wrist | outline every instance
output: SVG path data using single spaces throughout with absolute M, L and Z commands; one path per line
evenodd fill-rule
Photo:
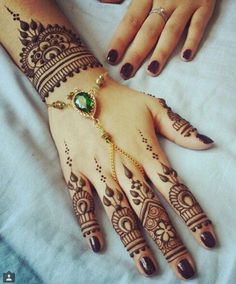
M 99 67 L 97 68 L 93 68 L 86 70 L 82 71 L 79 73 L 75 75 L 67 81 L 61 84 L 61 86 L 57 88 L 55 88 L 54 92 L 49 95 L 46 99 L 46 103 L 49 104 L 57 100 L 65 101 L 68 94 L 76 88 L 89 91 L 95 84 L 96 80 L 99 76 L 100 75 L 106 72 L 106 71 L 103 67 Z

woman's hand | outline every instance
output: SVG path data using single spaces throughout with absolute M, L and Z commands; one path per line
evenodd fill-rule
M 186 0 L 173 0 L 169 1 L 159 0 L 133 0 L 128 10 L 118 28 L 109 46 L 107 59 L 109 63 L 113 65 L 119 63 L 122 59 L 122 66 L 120 72 L 123 79 L 128 79 L 133 76 L 151 51 L 153 51 L 147 67 L 148 74 L 155 76 L 159 74 L 162 70 L 173 50 L 176 46 L 185 28 L 189 24 L 186 39 L 181 52 L 181 57 L 184 61 L 188 61 L 192 59 L 196 53 L 207 24 L 214 10 L 215 4 L 215 0 L 200 0 L 196 1 Z
M 97 105 L 96 117 L 111 136 L 116 145 L 130 155 L 129 157 L 120 151 L 115 151 L 114 164 L 112 156 L 109 152 L 109 143 L 102 139 L 93 121 L 83 116 L 76 110 L 69 108 L 60 110 L 49 107 L 49 113 L 50 129 L 59 153 L 63 173 L 72 199 L 74 210 L 80 224 L 82 232 L 94 252 L 100 251 L 105 244 L 94 212 L 93 188 L 95 189 L 114 228 L 141 273 L 147 276 L 154 274 L 156 267 L 154 258 L 140 231 L 139 223 L 144 227 L 158 246 L 178 277 L 184 279 L 192 277 L 195 270 L 194 263 L 190 254 L 184 246 L 170 220 L 166 211 L 161 204 L 154 189 L 149 185 L 148 180 L 152 182 L 174 210 L 183 220 L 189 228 L 190 232 L 199 244 L 206 248 L 211 248 L 215 246 L 215 235 L 211 223 L 190 191 L 182 182 L 168 161 L 157 140 L 156 132 L 184 147 L 201 150 L 211 148 L 213 141 L 209 138 L 200 134 L 185 120 L 171 110 L 162 99 L 158 99 L 132 90 L 118 84 L 108 77 L 96 97 Z M 58 100 L 66 102 L 66 95 L 62 93 L 60 88 L 60 95 L 55 93 L 47 99 L 47 104 Z M 70 84 L 64 85 L 64 90 L 68 93 L 76 86 L 76 77 L 71 79 Z M 86 80 L 80 80 L 88 85 L 83 88 L 87 91 L 93 86 Z M 104 71 L 100 68 L 99 73 L 92 75 L 94 79 Z M 91 79 L 91 75 L 87 75 L 94 70 L 85 72 L 86 76 Z M 140 169 L 140 165 L 144 168 L 144 176 Z M 114 167 L 117 179 L 113 175 Z

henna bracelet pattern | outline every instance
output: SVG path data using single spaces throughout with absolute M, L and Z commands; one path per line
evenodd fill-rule
M 21 68 L 25 75 L 29 78 L 44 102 L 46 97 L 54 91 L 55 87 L 60 87 L 61 83 L 66 82 L 68 78 L 72 77 L 81 70 L 85 70 L 89 68 L 102 66 L 82 42 L 78 36 L 70 30 L 63 26 L 56 24 L 52 25 L 50 24 L 46 26 L 41 23 L 34 20 L 33 19 L 28 23 L 20 19 L 20 15 L 15 13 L 5 6 L 7 10 L 12 16 L 14 21 L 18 21 L 20 25 L 20 40 L 23 47 L 20 53 L 20 58 Z
M 95 85 L 88 92 L 83 90 L 77 89 L 67 95 L 67 102 L 61 101 L 56 101 L 50 104 L 47 104 L 48 107 L 51 107 L 56 109 L 63 110 L 67 108 L 71 108 L 77 111 L 86 118 L 91 119 L 96 127 L 100 133 L 102 139 L 104 139 L 109 146 L 110 161 L 111 167 L 111 173 L 114 181 L 118 182 L 115 165 L 115 152 L 118 152 L 124 157 L 131 161 L 134 165 L 134 166 L 138 168 L 140 172 L 144 175 L 144 171 L 142 166 L 128 153 L 122 149 L 117 145 L 115 143 L 112 139 L 111 135 L 107 132 L 105 130 L 98 119 L 96 117 L 96 100 L 95 95 L 97 95 L 100 88 L 104 85 L 105 77 L 108 73 L 104 73 L 99 76 L 96 80 Z

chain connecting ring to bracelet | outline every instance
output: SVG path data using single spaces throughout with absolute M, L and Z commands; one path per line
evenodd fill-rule
M 95 126 L 98 130 L 102 139 L 104 139 L 109 146 L 109 150 L 111 169 L 111 174 L 113 179 L 118 182 L 115 165 L 115 152 L 119 152 L 123 156 L 133 163 L 136 168 L 140 171 L 143 176 L 144 174 L 144 170 L 142 166 L 128 153 L 122 149 L 117 145 L 115 143 L 112 139 L 111 135 L 107 132 L 101 124 L 98 118 L 95 117 L 96 113 L 96 107 L 97 105 L 95 95 L 97 95 L 99 90 L 104 84 L 107 73 L 105 73 L 100 75 L 96 80 L 95 85 L 88 92 L 80 89 L 76 89 L 72 92 L 70 92 L 67 96 L 68 103 L 61 101 L 56 101 L 51 103 L 46 106 L 61 110 L 68 108 L 72 108 L 77 111 L 83 116 L 92 120 Z

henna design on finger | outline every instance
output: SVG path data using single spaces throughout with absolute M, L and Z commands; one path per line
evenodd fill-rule
M 73 77 L 75 73 L 79 73 L 80 71 L 90 68 L 102 66 L 81 41 L 79 37 L 70 30 L 63 26 L 48 24 L 50 25 L 44 26 L 43 24 L 32 19 L 29 23 L 21 20 L 19 14 L 14 14 L 7 6 L 6 8 L 13 17 L 13 20 L 18 21 L 20 25 L 20 40 L 23 46 L 20 56 L 21 67 L 26 76 L 31 80 L 34 86 L 39 93 L 43 101 L 49 96 L 49 93 L 54 91 L 55 87 L 59 87 L 62 82 L 66 82 L 69 77 Z
M 144 251 L 146 247 L 145 241 L 142 236 L 139 230 L 137 220 L 135 215 L 131 209 L 126 207 L 122 207 L 121 203 L 124 197 L 122 193 L 118 191 L 115 191 L 106 185 L 105 195 L 103 198 L 103 204 L 108 207 L 112 206 L 114 209 L 111 220 L 113 227 L 120 237 L 120 238 L 132 258 L 136 254 L 138 254 L 141 250 Z
M 134 179 L 133 172 L 124 165 L 124 172 L 126 176 L 130 182 L 130 193 L 133 198 L 132 200 L 134 204 L 141 207 L 139 218 L 141 221 L 143 226 L 150 234 L 152 238 L 158 246 L 169 263 L 175 259 L 186 253 L 187 251 L 178 236 L 165 210 L 155 195 L 153 190 L 144 182 L 142 183 L 139 179 Z
M 203 227 L 212 224 L 211 220 L 209 220 L 196 200 L 193 195 L 186 186 L 178 181 L 178 174 L 173 168 L 169 167 L 164 164 L 160 162 L 162 167 L 163 173 L 158 173 L 160 180 L 165 183 L 171 183 L 172 185 L 170 189 L 169 195 L 169 199 L 172 206 L 176 209 L 180 216 L 188 226 L 192 232 L 195 232 Z M 139 130 L 140 135 L 142 139 L 142 141 L 145 145 L 149 145 L 148 143 L 148 139 L 144 137 L 143 133 Z M 158 156 L 155 152 L 152 152 L 152 159 L 160 160 Z
M 67 182 L 68 189 L 74 193 L 72 197 L 72 201 L 75 214 L 77 216 L 83 236 L 85 237 L 100 230 L 99 225 L 95 216 L 95 206 L 94 201 L 92 196 L 86 189 L 86 181 L 82 177 L 78 177 L 72 170 L 72 159 L 70 156 L 70 151 L 68 146 L 65 141 L 65 152 L 67 156 L 67 164 L 70 168 L 70 176 Z
M 173 123 L 172 126 L 177 132 L 180 131 L 180 134 L 184 136 L 184 137 L 188 137 L 191 136 L 191 133 L 196 132 L 197 129 L 192 126 L 189 122 L 181 117 L 181 116 L 174 112 L 172 110 L 166 103 L 164 99 L 159 98 L 158 100 L 162 107 L 166 109 L 167 109 L 167 114 L 169 118 Z
M 146 243 L 140 232 L 137 219 L 133 211 L 129 208 L 123 205 L 122 204 L 125 198 L 123 193 L 116 189 L 116 191 L 110 187 L 106 184 L 105 190 L 102 202 L 107 207 L 112 207 L 114 210 L 112 214 L 111 220 L 113 227 L 118 234 L 121 240 L 131 257 L 134 257 L 135 254 L 139 254 L 141 251 L 145 251 L 147 247 Z M 102 177 L 102 167 L 99 165 L 97 160 L 95 159 L 96 168 L 100 175 L 101 182 L 103 182 Z
M 158 173 L 159 176 L 162 182 L 167 183 L 171 183 L 172 185 L 169 192 L 169 199 L 174 208 L 178 211 L 180 216 L 191 230 L 192 232 L 196 232 L 197 230 L 202 228 L 203 226 L 207 226 L 212 223 L 207 217 L 203 211 L 199 204 L 193 195 L 187 187 L 183 184 L 178 181 L 178 176 L 177 172 L 173 169 L 161 163 L 162 168 L 163 170 L 163 174 Z

